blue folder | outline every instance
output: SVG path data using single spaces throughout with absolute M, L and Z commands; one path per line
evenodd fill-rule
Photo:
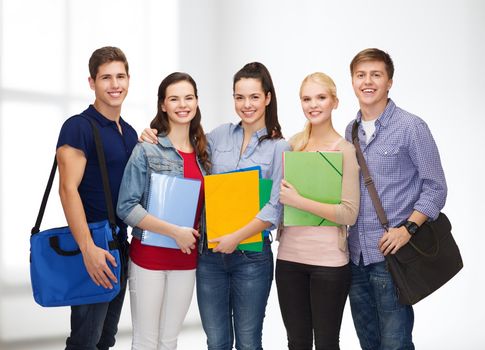
M 259 175 L 259 178 L 262 178 L 262 173 L 261 166 L 251 166 L 253 167 L 248 167 L 239 169 L 231 170 L 232 171 L 222 172 L 224 173 L 241 172 L 257 170 Z
M 189 227 L 193 227 L 197 208 L 201 184 L 200 180 L 176 177 L 155 173 L 151 175 L 148 200 L 147 207 L 147 211 L 152 215 L 160 219 L 175 225 Z M 142 234 L 141 244 L 162 247 L 168 248 L 179 249 L 175 240 L 166 235 L 145 230 Z

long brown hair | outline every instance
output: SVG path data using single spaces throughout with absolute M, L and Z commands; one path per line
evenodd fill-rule
M 162 104 L 165 100 L 167 88 L 171 85 L 181 81 L 187 81 L 193 86 L 195 98 L 198 98 L 197 87 L 195 81 L 189 74 L 181 72 L 175 72 L 170 74 L 162 80 L 158 90 L 157 110 L 157 114 L 151 122 L 150 127 L 157 130 L 158 134 L 167 135 L 170 131 L 170 127 L 168 115 L 165 111 L 162 110 Z M 196 114 L 190 123 L 189 136 L 190 141 L 195 150 L 198 157 L 207 173 L 210 173 L 210 162 L 207 150 L 207 140 L 201 124 L 201 114 L 198 104 L 197 107 Z
M 267 131 L 267 135 L 260 137 L 259 142 L 260 142 L 266 139 L 278 139 L 283 138 L 280 125 L 278 120 L 277 103 L 276 93 L 272 79 L 268 70 L 261 62 L 253 62 L 247 64 L 234 75 L 233 82 L 233 91 L 234 93 L 235 86 L 238 81 L 244 78 L 250 78 L 260 80 L 266 97 L 270 92 L 271 99 L 269 104 L 265 108 L 265 124 Z

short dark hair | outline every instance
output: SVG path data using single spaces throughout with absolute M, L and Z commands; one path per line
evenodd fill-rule
M 125 67 L 126 73 L 129 74 L 129 66 L 125 55 L 122 50 L 116 47 L 107 46 L 98 49 L 93 52 L 89 60 L 89 70 L 91 78 L 95 80 L 98 72 L 99 67 L 104 64 L 109 62 L 118 61 L 123 63 Z
M 388 53 L 376 48 L 368 48 L 359 52 L 352 60 L 350 64 L 350 71 L 351 75 L 353 75 L 355 68 L 359 63 L 367 61 L 375 61 L 384 62 L 386 70 L 389 79 L 393 79 L 394 69 L 394 65 L 392 59 Z
M 266 97 L 270 93 L 271 98 L 270 102 L 265 109 L 265 124 L 267 131 L 267 135 L 263 136 L 259 139 L 259 143 L 265 139 L 278 139 L 283 137 L 278 119 L 277 102 L 276 94 L 273 82 L 270 74 L 267 68 L 261 62 L 253 62 L 247 64 L 236 73 L 233 78 L 233 91 L 234 93 L 235 86 L 238 81 L 244 78 L 250 78 L 260 80 Z

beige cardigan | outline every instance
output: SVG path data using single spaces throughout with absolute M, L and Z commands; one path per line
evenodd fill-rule
M 355 223 L 358 214 L 360 197 L 359 172 L 359 167 L 356 158 L 354 145 L 342 138 L 333 149 L 321 151 L 342 151 L 343 155 L 343 170 L 341 203 L 336 205 L 336 223 L 342 225 L 337 227 L 333 226 L 303 226 L 283 227 L 279 235 L 278 259 L 311 265 L 336 267 L 345 265 L 349 262 L 347 243 L 347 225 L 351 225 Z

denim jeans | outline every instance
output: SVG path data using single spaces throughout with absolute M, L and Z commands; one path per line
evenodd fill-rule
M 121 312 L 125 294 L 127 282 L 128 254 L 129 243 L 125 240 L 122 240 L 120 250 L 120 258 L 122 267 L 120 292 L 111 302 L 73 306 L 71 308 L 71 332 L 66 341 L 66 350 L 107 350 L 115 345 L 115 338 L 118 328 L 118 324 Z
M 412 339 L 412 332 L 414 321 L 414 316 L 412 307 L 408 305 L 402 305 L 398 301 L 395 287 L 385 262 L 376 263 L 364 266 L 361 258 L 359 266 L 351 263 L 352 281 L 349 296 L 353 320 L 362 350 L 414 350 Z
M 269 241 L 265 240 L 263 252 L 236 251 L 231 254 L 214 253 L 209 250 L 204 250 L 199 257 L 196 276 L 197 299 L 203 328 L 207 337 L 208 350 L 231 350 L 235 341 L 237 350 L 257 350 L 262 349 L 262 330 L 264 317 L 273 277 L 273 258 Z

